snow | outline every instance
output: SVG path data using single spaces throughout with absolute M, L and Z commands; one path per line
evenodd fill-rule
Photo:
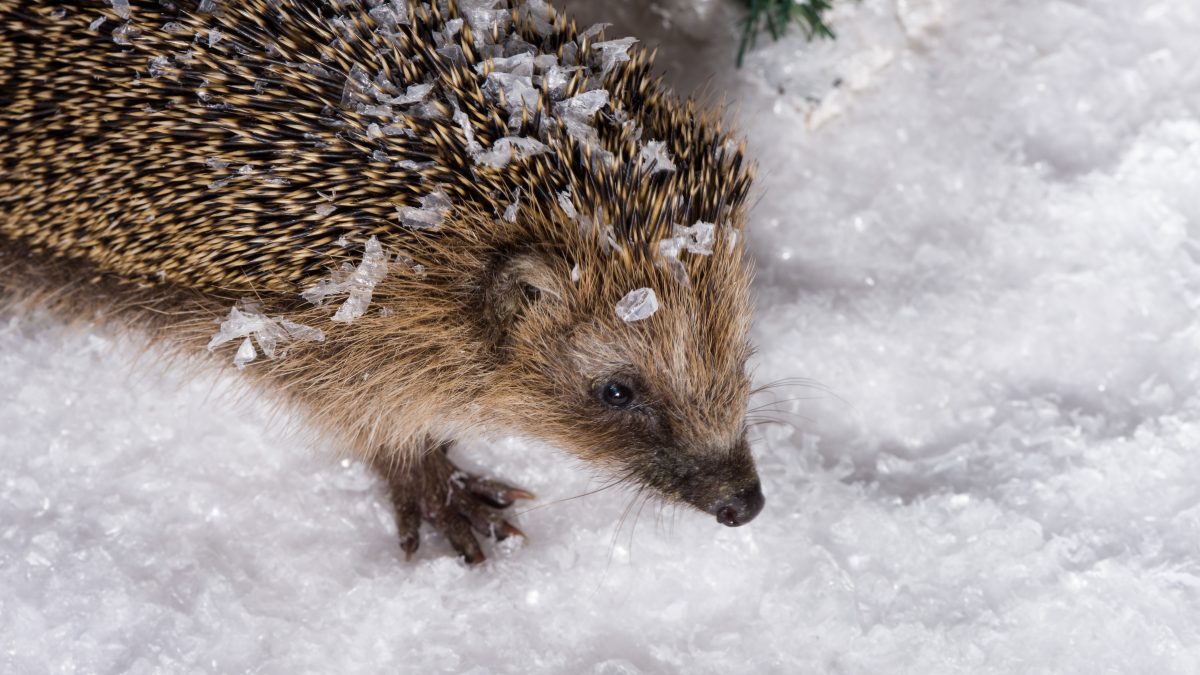
M 716 224 L 698 221 L 692 225 L 688 226 L 674 225 L 672 229 L 672 237 L 660 241 L 659 252 L 670 257 L 677 257 L 681 251 L 702 255 L 711 255 L 716 239 Z
M 433 88 L 433 84 L 416 84 L 407 87 L 404 94 L 396 96 L 387 100 L 386 102 L 393 105 L 409 105 L 424 102 Z
M 346 262 L 327 279 L 322 279 L 301 294 L 304 299 L 316 305 L 323 305 L 327 297 L 345 295 L 345 299 L 330 319 L 335 322 L 350 323 L 365 314 L 371 302 L 375 287 L 388 273 L 388 256 L 376 236 L 371 236 L 365 244 L 362 261 L 356 266 Z M 340 238 L 336 244 L 344 247 L 345 243 Z
M 632 290 L 619 300 L 615 306 L 616 313 L 623 321 L 630 322 L 640 321 L 650 317 L 656 312 L 659 306 L 656 295 L 653 289 L 644 287 Z
M 601 72 L 606 73 L 619 63 L 629 61 L 630 57 L 627 52 L 638 40 L 631 36 L 592 44 L 593 49 L 600 52 L 601 66 Z
M 453 109 L 452 119 L 461 128 L 466 144 L 466 151 L 473 157 L 483 153 L 482 147 L 475 138 L 473 128 L 467 115 L 458 107 L 457 103 L 453 103 Z
M 571 191 L 567 190 L 559 191 L 556 195 L 556 200 L 558 205 L 569 218 L 574 221 L 579 219 L 579 215 L 578 211 L 575 207 L 573 197 Z
M 228 317 L 220 323 L 218 331 L 212 335 L 207 347 L 210 352 L 224 344 L 238 338 L 245 338 L 234 357 L 234 364 L 240 369 L 256 358 L 257 354 L 250 337 L 268 358 L 276 358 L 279 347 L 294 341 L 310 341 L 323 342 L 325 338 L 323 331 L 296 323 L 278 316 L 270 317 L 264 315 L 257 301 L 243 299 L 230 309 Z
M 155 360 L 136 341 L 36 314 L 0 316 L 0 671 L 9 672 L 482 672 L 1194 673 L 1200 671 L 1200 267 L 1200 40 L 1200 10 L 1192 0 L 1110 3 L 865 0 L 838 5 L 835 42 L 762 41 L 740 72 L 729 67 L 735 40 L 720 1 L 580 3 L 580 25 L 604 19 L 658 49 L 669 78 L 686 91 L 702 83 L 734 102 L 760 169 L 747 245 L 756 257 L 755 383 L 808 377 L 755 399 L 783 423 L 754 427 L 753 442 L 768 499 L 764 512 L 745 528 L 725 529 L 703 514 L 648 505 L 620 518 L 632 495 L 611 490 L 570 500 L 600 485 L 574 462 L 538 444 L 508 439 L 455 450 L 466 470 L 486 472 L 536 492 L 541 499 L 516 508 L 525 546 L 494 548 L 484 569 L 465 569 L 430 532 L 413 563 L 403 563 L 384 489 L 363 467 L 285 434 L 299 421 L 271 417 L 267 403 L 235 395 L 236 369 L 200 379 Z
M 520 207 L 521 193 L 521 188 L 517 188 L 513 194 L 513 200 L 510 204 L 506 206 L 502 214 L 502 218 L 506 221 L 512 223 L 516 222 Z
M 513 136 L 507 136 L 496 140 L 490 149 L 475 156 L 474 160 L 477 164 L 494 168 L 504 168 L 513 160 L 520 161 L 532 156 L 544 153 L 549 151 L 549 147 L 537 140 L 532 138 Z
M 676 167 L 671 158 L 662 141 L 652 141 L 644 144 L 640 149 L 639 158 L 645 169 L 648 174 L 660 172 L 674 172 Z
M 605 90 L 601 89 L 586 92 L 555 103 L 555 113 L 559 116 L 569 135 L 578 142 L 586 146 L 590 145 L 595 146 L 598 142 L 598 132 L 592 124 L 593 115 L 608 103 L 609 93 Z
M 131 18 L 131 12 L 128 0 L 108 0 L 109 3 L 113 8 L 115 12 L 121 19 L 128 20 Z
M 257 353 L 250 338 L 246 337 L 240 345 L 234 357 L 234 364 L 239 370 L 244 369 L 245 365 L 255 360 Z
M 435 229 L 440 226 L 453 205 L 449 198 L 440 188 L 419 199 L 420 207 L 407 206 L 397 207 L 397 212 L 400 222 L 406 226 L 415 229 Z

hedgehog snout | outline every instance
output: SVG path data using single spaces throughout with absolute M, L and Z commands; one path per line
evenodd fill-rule
M 747 523 L 754 519 L 762 509 L 765 503 L 765 498 L 762 492 L 760 483 L 756 480 L 753 485 L 715 503 L 710 512 L 714 514 L 720 523 L 730 527 L 736 527 Z
M 722 453 L 703 459 L 681 453 L 666 453 L 665 468 L 670 478 L 673 491 L 685 502 L 703 512 L 715 516 L 718 522 L 731 527 L 741 526 L 753 520 L 764 508 L 765 500 L 756 468 L 744 441 L 737 450 L 729 454 Z

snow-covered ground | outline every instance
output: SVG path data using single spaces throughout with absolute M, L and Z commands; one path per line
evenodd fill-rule
M 762 47 L 734 72 L 728 7 L 715 1 L 629 2 L 610 7 L 619 29 L 657 43 L 669 77 L 685 90 L 703 83 L 736 106 L 761 170 L 751 234 L 759 265 L 758 379 L 809 378 L 821 386 L 776 388 L 764 398 L 784 424 L 760 427 L 757 451 L 768 497 L 767 510 L 747 528 L 724 529 L 707 516 L 648 505 L 621 521 L 629 496 L 610 491 L 572 500 L 597 483 L 554 450 L 514 441 L 467 449 L 472 464 L 540 493 L 518 518 L 531 540 L 522 548 L 496 550 L 484 569 L 466 569 L 431 535 L 414 564 L 402 562 L 382 487 L 362 468 L 265 427 L 266 409 L 232 395 L 228 381 L 187 380 L 98 329 L 69 330 L 46 316 L 0 318 L 0 672 L 114 672 L 507 672 L 1200 673 L 1200 38 L 1200 5 L 1193 0 L 1142 2 L 907 0 L 845 1 L 835 17 L 838 41 L 807 44 L 797 35 Z M 603 4 L 579 1 L 590 20 L 604 15 Z

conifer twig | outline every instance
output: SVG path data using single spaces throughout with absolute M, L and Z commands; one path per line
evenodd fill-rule
M 800 25 L 809 40 L 816 37 L 835 38 L 835 34 L 825 21 L 824 14 L 831 8 L 832 0 L 742 0 L 748 5 L 749 13 L 742 23 L 742 34 L 737 57 L 737 66 L 741 66 L 747 51 L 755 45 L 757 35 L 765 28 L 776 41 L 786 32 L 788 24 L 793 20 Z

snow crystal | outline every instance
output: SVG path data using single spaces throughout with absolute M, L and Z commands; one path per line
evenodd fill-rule
M 489 41 L 494 32 L 498 31 L 502 34 L 507 32 L 511 18 L 511 12 L 505 7 L 505 3 L 501 0 L 461 0 L 457 4 L 473 31 L 475 47 L 481 47 Z
M 513 201 L 505 209 L 502 216 L 505 221 L 512 223 L 516 223 L 522 193 L 521 188 L 517 188 L 513 195 Z
M 474 159 L 477 164 L 498 168 L 502 168 L 514 160 L 520 161 L 532 156 L 548 152 L 549 148 L 543 143 L 535 139 L 524 137 L 509 136 L 498 139 L 488 151 L 476 154 Z
M 606 73 L 619 63 L 629 61 L 630 57 L 627 52 L 634 43 L 638 42 L 637 38 L 627 37 L 593 44 L 592 48 L 600 52 L 601 66 L 601 72 Z
M 219 30 L 214 28 L 209 30 L 207 41 L 208 46 L 211 47 L 215 46 L 225 35 Z
M 491 67 L 491 71 L 525 77 L 532 77 L 534 73 L 535 58 L 532 53 L 522 53 L 507 57 L 495 57 L 475 65 L 474 69 L 481 74 Z
M 671 273 L 676 282 L 685 287 L 690 287 L 691 283 L 685 266 L 679 257 L 682 247 L 680 239 L 672 237 L 660 241 L 658 247 L 658 264 L 667 268 Z
M 665 143 L 661 141 L 650 141 L 643 145 L 639 153 L 639 160 L 649 174 L 660 172 L 673 172 L 677 169 L 665 147 Z
M 588 120 L 608 102 L 609 94 L 606 90 L 599 89 L 580 94 L 561 101 L 555 104 L 556 113 L 565 118 L 573 118 L 583 120 Z
M 315 207 L 314 211 L 319 216 L 323 217 L 332 213 L 336 210 L 336 206 L 331 203 L 324 203 Z
M 346 43 L 351 43 L 357 38 L 353 27 L 348 19 L 344 16 L 335 16 L 327 21 L 337 29 L 341 39 Z M 336 1 L 332 4 L 336 5 Z
M 376 238 L 372 237 L 367 244 L 363 260 L 348 281 L 349 287 L 349 296 L 332 318 L 333 321 L 349 323 L 364 314 L 372 298 L 374 287 L 386 275 L 387 267 L 386 258 Z
M 119 17 L 124 20 L 129 20 L 131 17 L 131 12 L 128 0 L 107 0 Z
M 581 274 L 580 267 L 577 263 L 572 268 L 570 272 L 570 278 L 572 282 L 577 282 L 581 280 Z
M 592 122 L 593 116 L 608 102 L 609 94 L 606 90 L 599 89 L 586 92 L 560 101 L 555 104 L 555 113 L 559 116 L 567 130 L 568 134 L 576 141 L 585 145 L 594 145 L 598 143 L 598 134 Z
M 579 219 L 579 215 L 574 205 L 572 195 L 570 190 L 565 190 L 557 193 L 557 203 L 570 219 L 576 221 Z
M 257 356 L 256 351 L 252 343 L 251 339 L 247 337 L 240 345 L 234 357 L 234 364 L 239 370 L 243 369 L 246 365 L 254 360 Z
M 393 165 L 398 168 L 410 171 L 419 172 L 435 164 L 434 162 L 418 162 L 414 160 L 402 160 Z
M 520 15 L 529 20 L 536 32 L 543 37 L 549 36 L 553 31 L 554 22 L 557 17 L 557 13 L 552 6 L 543 0 L 527 0 L 520 8 Z
M 678 225 L 673 226 L 672 236 L 659 241 L 657 250 L 659 257 L 658 262 L 669 270 L 678 283 L 684 286 L 690 286 L 690 279 L 680 256 L 682 252 L 704 255 L 711 255 L 715 239 L 715 224 L 698 221 L 694 225 L 685 227 Z M 731 245 L 736 244 L 736 238 L 731 238 Z
M 469 119 L 466 113 L 460 109 L 456 102 L 452 102 L 452 119 L 459 127 L 463 134 L 466 145 L 467 153 L 473 156 L 482 152 L 482 147 L 475 138 L 474 131 Z
M 360 103 L 359 99 L 369 97 L 374 91 L 369 74 L 355 63 L 346 74 L 340 104 L 343 109 L 350 109 L 357 110 Z M 300 67 L 307 69 L 315 67 L 321 68 L 315 64 L 305 64 Z
M 332 77 L 332 73 L 328 69 L 321 65 L 316 63 L 302 62 L 289 62 L 285 65 L 299 69 L 310 74 L 322 77 Z M 343 94 L 348 93 L 344 90 Z
M 200 0 L 199 4 L 197 8 L 197 12 L 203 14 L 210 14 L 215 12 L 218 6 L 217 0 Z
M 365 245 L 363 259 L 358 266 L 345 263 L 327 279 L 322 280 L 301 294 L 304 299 L 318 306 L 323 305 L 328 297 L 346 294 L 347 298 L 332 317 L 332 321 L 349 323 L 363 315 L 371 302 L 375 286 L 387 275 L 387 258 L 376 236 L 372 236 Z
M 576 41 L 581 44 L 585 41 L 600 34 L 601 33 L 613 25 L 610 23 L 596 23 L 578 34 Z
M 679 248 L 695 254 L 710 255 L 715 243 L 715 224 L 698 221 L 694 224 L 686 227 L 678 225 L 673 225 L 673 238 L 678 244 Z
M 423 84 L 417 84 L 408 86 L 403 95 L 399 95 L 387 100 L 386 103 L 399 106 L 410 105 L 426 101 L 433 88 L 433 83 L 427 83 Z
M 437 53 L 442 56 L 445 61 L 458 65 L 464 66 L 468 64 L 468 60 L 462 47 L 458 44 L 451 44 L 436 50 Z
M 170 58 L 165 56 L 157 56 L 148 60 L 148 70 L 151 77 L 159 77 L 166 73 L 170 66 Z
M 390 31 L 395 31 L 398 25 L 409 23 L 408 10 L 406 2 L 395 1 L 393 2 L 385 2 L 371 9 L 369 13 L 372 18 L 386 29 Z
M 88 29 L 93 32 L 97 32 L 101 25 L 105 22 L 106 18 L 101 16 L 89 23 Z
M 659 307 L 657 297 L 653 289 L 649 288 L 641 288 L 628 292 L 615 306 L 615 310 L 619 318 L 627 322 L 633 322 L 643 320 L 654 314 Z
M 464 19 L 460 18 L 446 20 L 443 26 L 443 30 L 439 33 L 435 33 L 434 37 L 439 46 L 444 46 L 454 40 L 461 30 L 464 24 Z
M 229 316 L 221 325 L 219 331 L 212 336 L 207 348 L 210 352 L 218 346 L 235 338 L 247 336 L 260 327 L 265 318 L 260 313 L 253 309 L 247 309 L 240 305 L 231 309 Z
M 132 45 L 134 39 L 140 35 L 140 30 L 131 23 L 126 23 L 114 28 L 112 32 L 112 39 L 114 43 L 123 46 L 127 46 Z
M 449 212 L 453 205 L 446 193 L 439 189 L 420 199 L 420 207 L 397 207 L 398 217 L 403 225 L 416 229 L 430 229 L 440 226 Z
M 386 119 L 390 119 L 394 116 L 394 112 L 391 106 L 387 104 L 372 105 L 370 104 L 360 103 L 355 106 L 355 111 L 364 116 L 369 116 Z
M 278 316 L 270 317 L 264 315 L 256 302 L 244 300 L 232 307 L 228 316 L 220 325 L 219 331 L 210 338 L 207 348 L 210 352 L 223 344 L 238 338 L 245 338 L 235 357 L 235 364 L 240 368 L 256 358 L 256 353 L 251 343 L 251 336 L 266 357 L 276 359 L 278 346 L 290 341 L 310 341 L 323 342 L 325 333 L 317 329 L 304 326 Z
M 278 319 L 280 325 L 287 333 L 292 340 L 302 341 L 323 342 L 325 339 L 325 333 L 319 329 L 313 327 L 307 326 L 285 319 Z
M 562 97 L 574 74 L 581 69 L 576 66 L 570 67 L 555 65 L 546 69 L 542 80 L 547 90 L 553 98 L 557 99 Z
M 498 71 L 494 71 L 488 74 L 483 88 L 486 95 L 493 101 L 502 102 L 505 108 L 510 114 L 509 125 L 514 126 L 519 122 L 522 110 L 535 108 L 541 96 L 540 91 L 533 86 L 532 77 L 524 75 L 517 75 Z

